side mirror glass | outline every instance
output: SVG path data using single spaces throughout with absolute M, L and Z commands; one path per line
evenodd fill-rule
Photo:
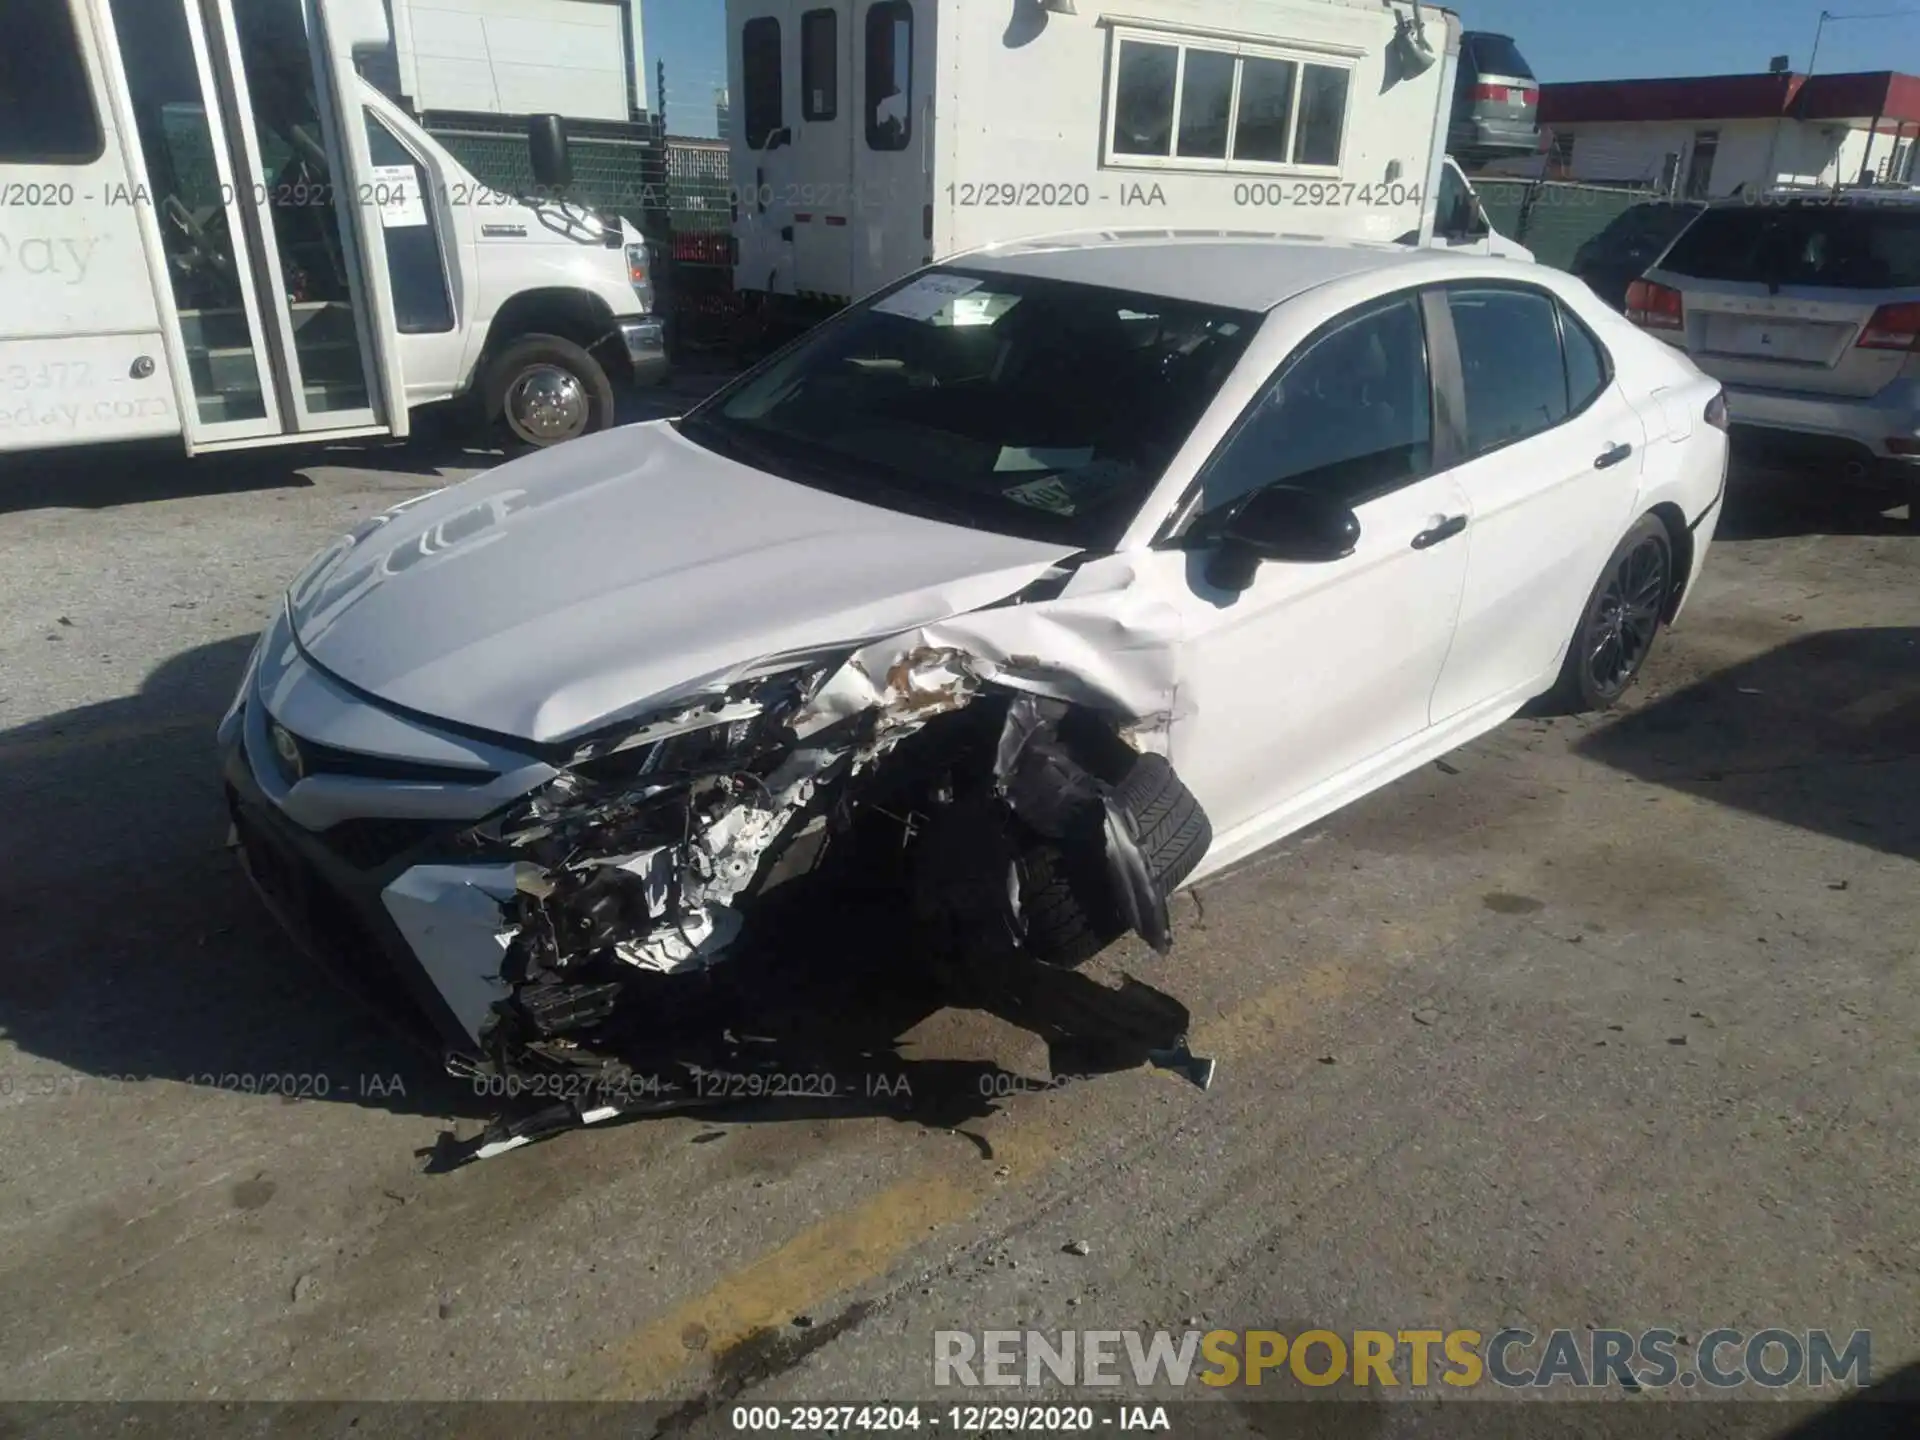
M 564 118 L 556 113 L 531 116 L 528 127 L 528 136 L 531 170 L 536 184 L 550 196 L 563 192 L 570 186 L 572 178 L 569 141 Z
M 1279 484 L 1255 493 L 1234 510 L 1217 532 L 1219 547 L 1208 569 L 1209 582 L 1235 592 L 1247 589 L 1261 562 L 1328 563 L 1353 555 L 1361 534 L 1360 521 L 1350 507 L 1318 491 Z

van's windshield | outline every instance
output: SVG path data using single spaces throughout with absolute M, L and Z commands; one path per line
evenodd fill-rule
M 750 374 L 692 411 L 679 424 L 688 439 L 785 477 L 893 508 L 982 528 L 1093 549 L 1115 544 L 1233 368 L 1259 324 L 1259 315 L 1055 280 L 943 268 L 922 273 L 873 302 L 843 314 L 762 371 Z
M 1797 202 L 1785 205 L 1731 206 L 1709 210 L 1682 234 L 1657 268 L 1693 279 L 1846 289 L 1877 290 L 1920 286 L 1920 206 Z

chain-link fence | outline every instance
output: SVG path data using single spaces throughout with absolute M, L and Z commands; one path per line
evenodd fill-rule
M 568 197 L 585 206 L 619 213 L 652 239 L 665 238 L 670 228 L 665 142 L 657 124 L 650 120 L 619 122 L 568 119 L 568 132 L 573 178 Z M 536 192 L 526 131 L 527 117 L 473 113 L 434 112 L 421 116 L 421 124 L 479 181 L 503 193 L 523 195 Z
M 732 346 L 739 302 L 733 288 L 731 248 L 732 200 L 729 151 L 725 141 L 671 136 L 665 149 L 673 266 L 676 280 L 673 309 L 679 343 L 684 351 L 720 350 Z
M 1493 227 L 1503 235 L 1528 247 L 1540 263 L 1568 269 L 1580 247 L 1630 207 L 1659 198 L 1653 188 L 1587 185 L 1574 182 L 1476 177 L 1473 182 Z

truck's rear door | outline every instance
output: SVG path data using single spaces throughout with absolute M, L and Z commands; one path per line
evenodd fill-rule
M 865 208 L 852 181 L 854 117 L 852 98 L 854 14 L 853 0 L 796 0 L 799 49 L 799 88 L 793 147 L 793 221 L 795 289 L 804 294 L 812 293 L 844 301 L 851 300 L 854 241 Z

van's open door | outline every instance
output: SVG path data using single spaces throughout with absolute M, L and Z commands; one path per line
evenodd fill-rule
M 150 246 L 165 258 L 168 292 L 158 297 L 173 366 L 186 398 L 183 429 L 190 452 L 257 445 L 308 435 L 407 433 L 402 383 L 391 337 L 395 331 L 380 225 L 383 197 L 372 173 L 352 49 L 386 34 L 380 0 L 99 0 L 97 13 L 113 37 L 108 56 L 135 153 L 129 157 Z

